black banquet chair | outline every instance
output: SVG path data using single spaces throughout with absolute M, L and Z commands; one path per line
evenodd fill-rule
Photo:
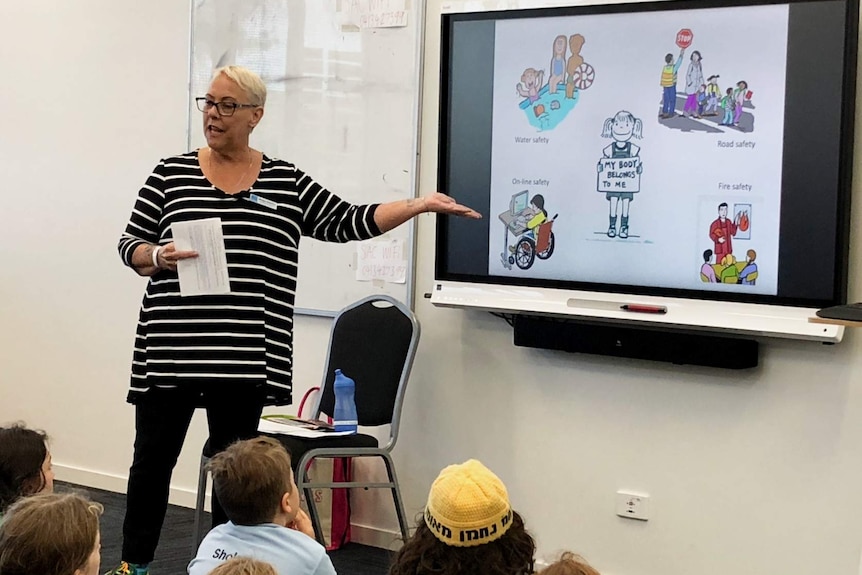
M 413 312 L 402 303 L 387 295 L 374 295 L 353 303 L 340 311 L 333 320 L 322 385 L 318 400 L 311 412 L 311 418 L 322 419 L 334 412 L 334 369 L 339 369 L 355 381 L 355 399 L 359 426 L 368 427 L 389 426 L 389 440 L 381 447 L 376 437 L 361 433 L 350 435 L 316 438 L 299 437 L 286 434 L 272 434 L 290 451 L 298 490 L 304 494 L 317 541 L 325 544 L 321 523 L 312 492 L 315 488 L 388 488 L 391 492 L 404 542 L 409 538 L 408 523 L 391 454 L 397 440 L 404 395 L 418 344 L 421 329 Z M 379 458 L 384 462 L 388 481 L 311 481 L 305 471 L 314 460 L 322 458 Z M 193 545 L 195 552 L 200 540 L 207 478 L 206 464 L 211 454 L 205 445 L 202 457 L 197 497 Z

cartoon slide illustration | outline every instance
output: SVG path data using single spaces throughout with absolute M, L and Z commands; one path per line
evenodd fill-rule
M 524 112 L 529 123 L 541 131 L 555 129 L 578 104 L 580 91 L 588 89 L 595 80 L 595 71 L 591 65 L 585 62 L 580 52 L 585 42 L 584 35 L 574 34 L 567 38 L 564 34 L 556 36 L 552 45 L 552 55 L 549 67 L 547 84 L 543 84 L 545 77 L 545 70 L 531 67 L 525 69 L 516 85 L 516 92 L 522 100 L 519 105 Z M 565 86 L 565 92 L 560 91 L 560 84 Z
M 521 81 L 517 87 L 519 95 L 527 99 L 532 103 L 538 100 L 539 96 L 539 91 L 542 85 L 544 75 L 544 71 L 531 68 L 527 68 L 523 73 L 521 77 Z
M 530 269 L 537 257 L 543 260 L 550 258 L 554 252 L 555 244 L 553 225 L 557 215 L 550 219 L 545 208 L 545 197 L 538 193 L 529 198 L 529 190 L 524 190 L 513 195 L 510 201 L 510 208 L 498 216 L 504 227 L 504 248 L 501 254 L 501 263 L 507 269 L 512 269 L 513 264 L 524 270 Z M 509 233 L 515 237 L 514 245 L 509 244 Z
M 714 241 L 714 252 L 717 262 L 721 262 L 725 256 L 732 253 L 732 239 L 736 234 L 738 230 L 738 217 L 734 222 L 727 218 L 728 205 L 725 201 L 718 205 L 718 218 L 711 223 L 709 231 L 709 237 Z
M 639 156 L 640 147 L 632 142 L 632 138 L 642 139 L 643 121 L 627 111 L 622 110 L 604 121 L 601 137 L 612 138 L 613 142 L 603 149 L 602 156 L 597 165 L 597 191 L 605 194 L 609 204 L 609 225 L 607 233 L 608 238 L 618 237 L 624 239 L 629 238 L 629 217 L 630 203 L 634 200 L 635 194 L 640 192 L 640 177 L 644 168 Z M 617 231 L 618 216 L 621 216 L 619 230 Z
M 708 249 L 703 252 L 703 263 L 700 268 L 700 280 L 705 283 L 716 283 L 750 285 L 756 285 L 756 280 L 758 276 L 757 254 L 754 249 L 747 249 L 745 259 L 740 261 L 733 253 L 733 237 L 743 241 L 751 238 L 751 204 L 735 204 L 733 210 L 734 216 L 732 220 L 728 217 L 728 205 L 725 201 L 718 205 L 718 217 L 710 224 L 709 237 L 714 242 L 714 249 Z
M 660 83 L 662 90 L 661 108 L 658 117 L 661 124 L 667 127 L 687 132 L 695 131 L 721 133 L 726 132 L 725 128 L 732 128 L 741 132 L 751 132 L 754 128 L 754 117 L 751 111 L 755 108 L 751 101 L 753 94 L 745 80 L 738 81 L 736 85 L 722 90 L 719 85 L 720 74 L 713 74 L 705 79 L 703 68 L 703 57 L 700 50 L 693 50 L 690 55 L 685 77 L 685 87 L 682 93 L 677 93 L 678 73 L 684 61 L 685 51 L 693 44 L 694 34 L 690 29 L 684 28 L 677 33 L 676 44 L 681 50 L 675 60 L 673 53 L 666 54 L 661 72 Z

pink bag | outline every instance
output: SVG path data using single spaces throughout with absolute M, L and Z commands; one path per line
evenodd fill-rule
M 334 550 L 339 548 L 350 541 L 350 511 L 349 490 L 345 488 L 314 488 L 312 493 L 325 540 L 324 544 L 327 550 Z M 328 481 L 330 477 L 333 482 L 351 481 L 352 477 L 351 458 L 320 458 L 309 463 L 306 473 L 310 481 Z M 300 402 L 297 417 L 303 417 L 303 410 L 310 395 L 315 392 L 319 392 L 319 387 L 313 387 L 306 392 Z M 307 512 L 307 505 L 303 498 L 303 507 Z

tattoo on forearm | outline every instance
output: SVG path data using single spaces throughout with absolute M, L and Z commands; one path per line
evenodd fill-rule
M 154 247 L 153 245 L 147 245 L 143 253 L 145 257 L 145 261 L 150 262 L 152 261 L 152 254 Z M 134 266 L 140 268 L 151 267 L 151 263 L 147 263 L 141 264 Z

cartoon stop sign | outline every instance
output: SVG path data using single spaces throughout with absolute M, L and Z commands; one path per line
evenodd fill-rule
M 693 32 L 689 29 L 681 29 L 676 36 L 676 42 L 677 46 L 684 49 L 689 47 L 693 40 Z

